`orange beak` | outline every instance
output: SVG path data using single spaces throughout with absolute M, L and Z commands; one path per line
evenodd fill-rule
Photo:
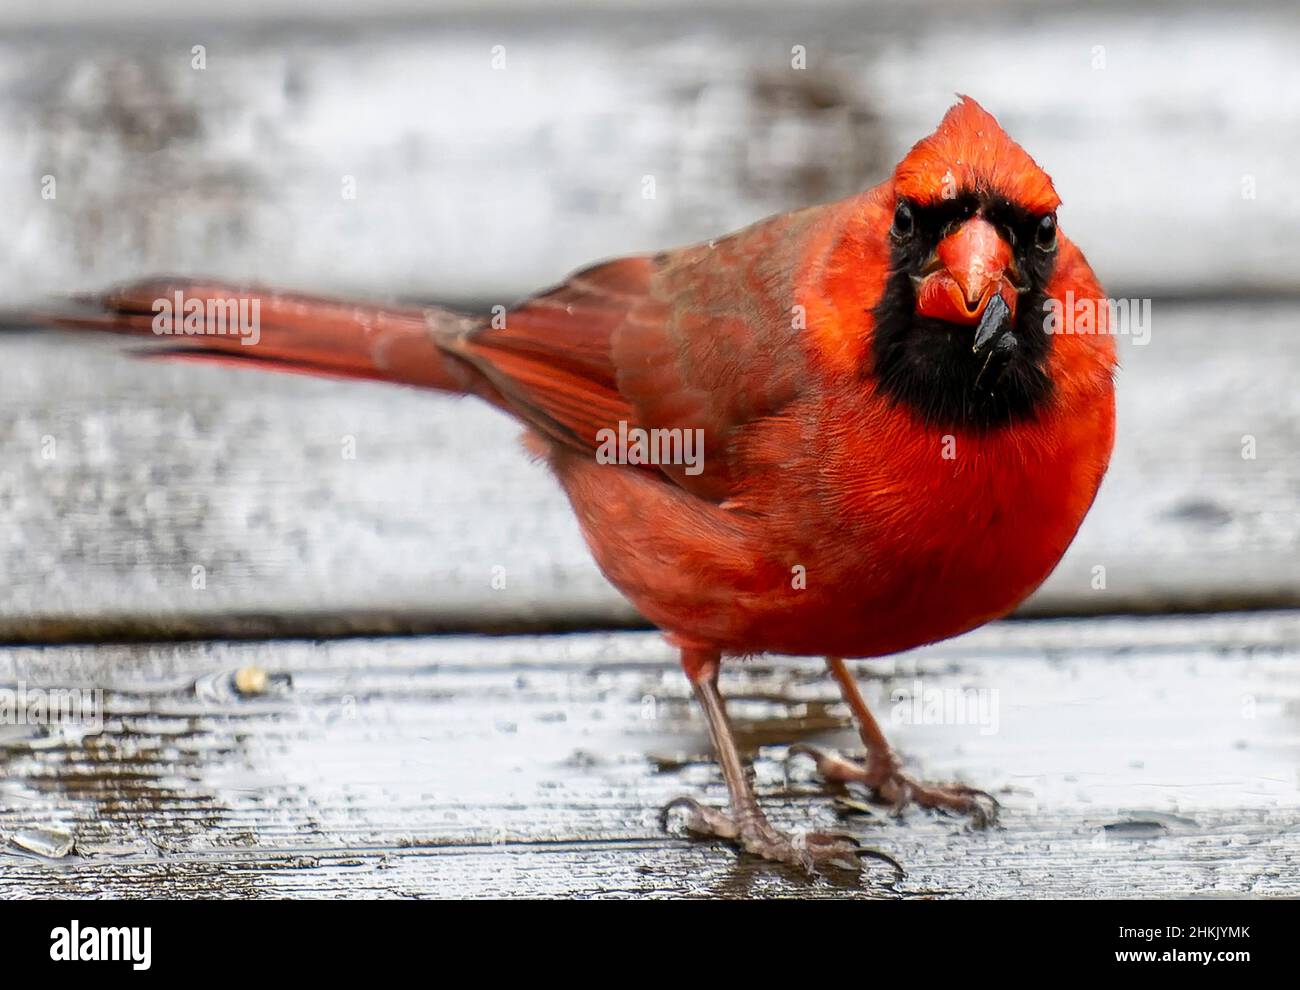
M 992 224 L 980 217 L 972 217 L 941 241 L 920 279 L 917 294 L 917 311 L 922 315 L 960 324 L 976 325 L 994 293 L 1002 295 L 1014 318 L 1017 296 L 1015 286 L 1005 276 L 1013 261 L 1012 249 Z

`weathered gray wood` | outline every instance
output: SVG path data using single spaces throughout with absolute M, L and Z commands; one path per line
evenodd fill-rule
M 476 403 L 388 387 L 132 360 L 118 344 L 54 335 L 0 334 L 0 638 L 37 640 L 172 635 L 299 634 L 625 622 L 635 617 L 593 567 L 558 486 L 519 448 L 513 423 Z M 1157 304 L 1148 346 L 1124 342 L 1119 391 L 1119 439 L 1110 476 L 1066 561 L 1026 609 L 1040 614 L 1300 604 L 1300 394 L 1294 386 L 1300 361 L 1295 332 L 1300 309 L 1291 304 Z M 1256 458 L 1243 459 L 1243 438 L 1254 437 Z M 347 437 L 355 438 L 356 459 L 343 457 Z M 1094 588 L 1096 567 L 1104 567 L 1105 589 Z
M 0 686 L 103 687 L 103 734 L 0 726 L 0 896 L 392 897 L 515 896 L 1147 896 L 1300 894 L 1300 799 L 1295 758 L 1300 739 L 1293 713 L 1300 702 L 1300 612 L 1175 618 L 1002 622 L 955 642 L 858 668 L 867 694 L 900 749 L 920 772 L 987 785 L 1004 804 L 1002 827 L 986 833 L 916 810 L 898 822 L 881 813 L 840 818 L 801 760 L 782 768 L 787 745 L 802 739 L 850 747 L 856 742 L 834 688 L 816 662 L 762 660 L 728 666 L 723 683 L 746 750 L 757 753 L 758 787 L 775 820 L 788 827 L 837 827 L 902 860 L 909 874 L 894 887 L 888 868 L 872 869 L 860 889 L 806 881 L 660 832 L 655 810 L 678 793 L 725 799 L 702 726 L 670 650 L 651 633 L 537 638 L 464 638 L 25 648 L 0 650 Z M 901 724 L 893 700 L 938 690 L 989 691 L 983 724 Z M 267 673 L 265 692 L 241 696 L 232 685 L 235 671 L 252 666 Z M 63 835 L 72 851 L 55 859 L 24 852 L 22 846 Z
M 1052 173 L 1066 202 L 1062 225 L 1084 246 L 1112 292 L 1201 293 L 1300 289 L 1293 253 L 1300 217 L 1290 166 L 1300 155 L 1300 23 L 1293 4 L 1165 6 L 944 3 L 826 3 L 811 5 L 685 5 L 669 14 L 641 5 L 545 7 L 503 15 L 499 8 L 383 21 L 361 6 L 350 20 L 313 24 L 216 24 L 189 10 L 131 20 L 106 12 L 93 26 L 6 30 L 0 43 L 0 175 L 7 231 L 0 296 L 9 301 L 78 289 L 154 271 L 193 271 L 322 287 L 504 302 L 597 258 L 713 237 L 771 212 L 843 195 L 880 180 L 906 147 L 932 129 L 957 90 L 979 97 Z M 54 177 L 57 199 L 42 199 L 43 176 Z M 793 47 L 806 49 L 806 69 L 792 69 Z M 342 198 L 346 176 L 356 179 L 356 199 Z M 192 68 L 195 45 L 204 46 L 205 69 Z M 502 46 L 504 69 L 493 69 L 493 47 Z

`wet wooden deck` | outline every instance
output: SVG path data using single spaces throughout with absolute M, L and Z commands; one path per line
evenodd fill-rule
M 926 774 L 974 781 L 994 791 L 1004 806 L 1000 828 L 973 832 L 957 820 L 914 811 L 899 820 L 879 811 L 843 813 L 804 762 L 785 763 L 786 747 L 800 739 L 853 747 L 847 716 L 817 662 L 765 660 L 731 665 L 723 680 L 745 747 L 755 757 L 760 792 L 778 823 L 845 830 L 904 863 L 905 879 L 880 865 L 856 883 L 808 879 L 738 857 L 729 849 L 663 834 L 656 809 L 679 793 L 726 800 L 697 712 L 668 649 L 653 634 L 623 633 L 536 637 L 443 637 L 119 646 L 13 647 L 0 652 L 0 684 L 41 682 L 104 688 L 104 732 L 92 736 L 7 726 L 0 738 L 0 888 L 5 896 L 208 897 L 684 896 L 1077 897 L 1297 895 L 1300 891 L 1300 614 L 1256 613 L 1205 617 L 1031 621 L 998 624 L 953 643 L 858 667 L 867 689 L 909 762 Z M 983 724 L 908 724 L 904 699 L 972 689 L 986 692 Z M 265 671 L 265 689 L 244 695 L 236 686 L 237 671 Z

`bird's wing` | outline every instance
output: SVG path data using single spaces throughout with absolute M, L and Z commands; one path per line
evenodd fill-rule
M 649 466 L 691 493 L 720 502 L 733 493 L 733 444 L 744 425 L 777 413 L 804 389 L 808 372 L 794 287 L 806 241 L 818 219 L 816 208 L 766 220 L 727 238 L 666 253 L 615 260 L 581 271 L 559 286 L 530 299 L 460 341 L 456 350 L 483 372 L 519 416 L 557 442 L 586 451 L 598 450 L 602 429 L 703 430 L 703 470 L 680 464 Z

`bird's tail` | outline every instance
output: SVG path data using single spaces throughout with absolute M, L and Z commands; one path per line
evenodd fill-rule
M 125 285 L 100 296 L 78 297 L 75 307 L 64 312 L 31 314 L 30 322 L 77 330 L 102 331 L 150 338 L 157 343 L 143 351 L 144 356 L 194 360 L 323 376 L 377 380 L 462 393 L 482 393 L 486 383 L 473 366 L 449 351 L 457 339 L 479 326 L 479 320 L 443 309 L 374 305 L 216 282 L 163 277 Z

